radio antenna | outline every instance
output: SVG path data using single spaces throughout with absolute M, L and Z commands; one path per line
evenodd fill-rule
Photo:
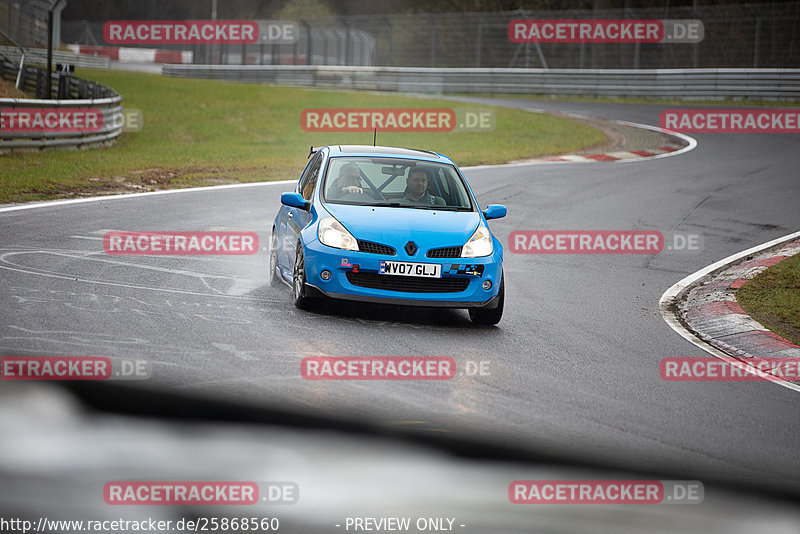
M 376 146 L 376 139 L 377 127 L 374 128 L 373 142 L 373 146 Z

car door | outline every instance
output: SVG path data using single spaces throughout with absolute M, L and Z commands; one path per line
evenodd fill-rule
M 285 259 L 283 263 L 288 266 L 293 266 L 295 258 L 296 246 L 299 236 L 300 231 L 307 226 L 311 218 L 311 214 L 299 208 L 284 206 L 286 210 L 286 224 L 284 233 L 285 239 L 283 246 Z M 300 193 L 306 201 L 311 201 L 317 184 L 323 159 L 322 151 L 318 151 L 310 162 L 297 185 L 296 192 Z

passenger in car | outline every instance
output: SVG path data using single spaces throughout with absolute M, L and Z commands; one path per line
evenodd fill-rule
M 443 198 L 428 193 L 428 187 L 429 179 L 427 170 L 422 167 L 414 167 L 409 171 L 409 175 L 406 180 L 406 187 L 404 196 L 404 200 L 408 201 L 416 205 L 437 206 L 445 206 L 446 204 Z

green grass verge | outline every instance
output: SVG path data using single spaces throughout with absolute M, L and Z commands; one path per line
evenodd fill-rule
M 312 90 L 252 84 L 175 78 L 132 72 L 80 69 L 79 76 L 104 83 L 123 95 L 123 106 L 143 111 L 143 130 L 122 135 L 114 147 L 81 151 L 51 151 L 0 155 L 0 202 L 15 202 L 112 192 L 298 178 L 305 164 L 309 145 L 344 144 L 372 144 L 372 133 L 333 133 L 303 132 L 300 123 L 301 111 L 308 108 L 368 108 L 373 107 L 494 109 L 497 125 L 492 132 L 404 133 L 378 133 L 378 144 L 435 150 L 451 157 L 460 165 L 491 164 L 583 149 L 606 141 L 603 133 L 586 125 L 553 116 L 432 99 L 388 94 Z
M 769 329 L 795 344 L 800 345 L 800 253 L 770 267 L 742 286 L 736 293 L 736 299 L 745 311 L 757 321 Z

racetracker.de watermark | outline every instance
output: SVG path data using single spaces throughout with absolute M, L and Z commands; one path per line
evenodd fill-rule
M 309 132 L 371 132 L 375 130 L 382 132 L 440 132 L 463 131 L 471 132 L 492 131 L 495 127 L 495 113 L 491 110 L 431 108 L 329 108 L 327 109 L 307 109 L 302 111 L 300 120 L 302 129 Z
M 306 357 L 301 360 L 301 375 L 308 380 L 451 380 L 455 375 L 456 369 L 455 360 L 451 357 L 371 357 L 367 356 L 349 357 Z
M 69 109 L 39 108 L 33 107 L 29 108 L 0 108 L 0 134 L 13 132 L 18 133 L 33 133 L 37 132 L 50 133 L 59 133 L 96 132 L 101 130 L 103 125 L 103 115 L 101 110 L 94 108 L 73 108 Z
M 150 378 L 152 373 L 150 362 L 145 360 L 125 359 L 112 361 L 109 357 L 89 356 L 1 356 L 0 361 L 0 380 L 9 381 L 39 381 L 48 380 L 71 381 L 112 380 L 145 380 Z
M 244 505 L 267 504 L 295 504 L 299 499 L 299 487 L 297 483 L 288 481 L 255 482 L 251 481 L 113 481 L 105 484 L 103 490 L 104 501 L 110 505 Z
M 515 504 L 700 504 L 704 498 L 704 485 L 698 481 L 619 480 L 518 480 L 509 484 L 508 491 L 509 500 Z
M 546 254 L 654 254 L 660 252 L 663 248 L 664 242 L 663 235 L 657 231 L 525 231 L 520 230 L 511 232 L 509 239 L 510 248 L 513 253 Z
M 111 255 L 248 255 L 257 254 L 259 245 L 258 236 L 255 232 L 219 231 L 151 232 L 109 231 L 105 234 L 103 240 L 104 251 Z
M 786 381 L 800 382 L 800 358 L 759 358 L 748 361 L 737 360 L 738 364 L 732 363 L 712 357 L 673 357 L 662 359 L 659 366 L 659 372 L 662 379 L 666 381 L 756 381 L 780 379 Z
M 260 36 L 258 23 L 251 20 L 171 20 L 162 20 L 158 21 L 148 20 L 116 20 L 105 22 L 103 29 L 103 36 L 106 44 L 252 44 L 258 42 Z
M 660 115 L 660 127 L 671 131 L 695 133 L 800 133 L 800 109 L 726 109 L 685 110 L 663 110 Z
M 509 249 L 512 253 L 531 254 L 654 254 L 664 252 L 676 253 L 687 252 L 697 252 L 702 250 L 704 241 L 701 234 L 678 232 L 664 234 L 659 231 L 611 231 L 603 230 L 563 231 L 551 230 L 543 231 L 517 230 L 509 234 Z
M 672 19 L 668 20 L 646 19 L 642 20 L 626 19 L 517 19 L 511 21 L 508 28 L 508 35 L 511 42 L 520 43 L 698 43 L 704 39 L 704 26 L 702 21 L 694 19 Z

